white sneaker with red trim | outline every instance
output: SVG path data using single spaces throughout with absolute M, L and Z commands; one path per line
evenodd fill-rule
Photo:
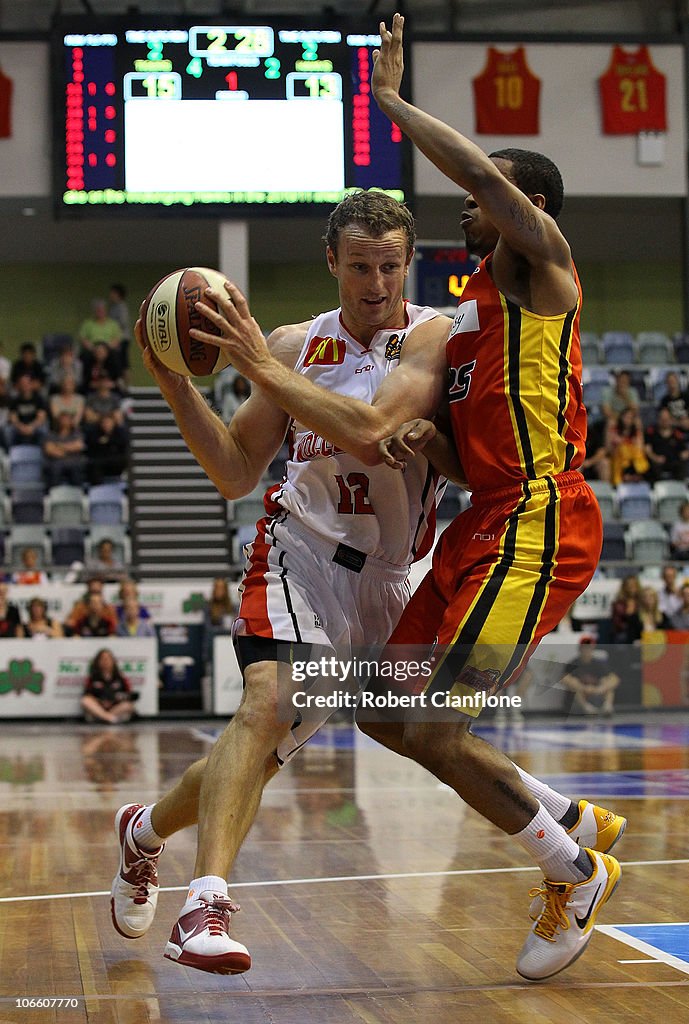
M 120 808 L 115 818 L 115 832 L 120 848 L 120 865 L 111 887 L 111 914 L 114 927 L 125 938 L 138 938 L 146 933 L 154 919 L 159 890 L 157 868 L 158 859 L 164 848 L 164 844 L 158 850 L 150 852 L 141 850 L 134 839 L 133 830 L 145 807 L 139 804 L 128 804 Z
M 226 975 L 243 973 L 251 968 L 251 957 L 246 947 L 232 939 L 229 934 L 231 915 L 241 909 L 226 894 L 205 890 L 196 899 L 184 905 L 167 944 L 164 956 L 180 964 L 207 972 Z

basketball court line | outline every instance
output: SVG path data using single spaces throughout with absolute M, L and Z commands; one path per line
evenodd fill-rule
M 382 873 L 366 875 L 334 876 L 264 880 L 240 883 L 232 883 L 232 890 L 280 886 L 330 884 L 344 882 L 353 882 L 473 876 L 527 873 L 539 873 L 538 866 L 529 865 L 494 868 L 445 870 L 441 871 Z M 110 890 L 0 897 L 0 904 L 110 896 Z M 689 864 L 689 858 L 677 859 L 627 861 L 619 861 L 623 868 L 654 866 L 673 866 Z M 187 885 L 160 888 L 159 892 L 187 892 Z
M 667 951 L 660 946 L 643 940 L 632 934 L 627 929 L 651 930 L 656 929 L 680 928 L 689 930 L 689 922 L 672 922 L 660 924 L 610 925 L 597 925 L 596 930 L 613 938 L 643 953 L 649 959 L 629 961 L 618 961 L 622 963 L 664 963 L 689 976 L 689 963 Z

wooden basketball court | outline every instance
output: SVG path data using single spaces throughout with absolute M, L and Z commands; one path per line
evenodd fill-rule
M 330 726 L 268 787 L 256 826 L 241 853 L 231 894 L 242 904 L 233 932 L 253 953 L 253 970 L 235 978 L 209 975 L 173 964 L 161 956 L 193 868 L 195 832 L 173 836 L 161 861 L 161 893 L 156 921 L 147 936 L 126 941 L 113 930 L 109 910 L 109 886 L 117 864 L 112 815 L 124 801 L 152 801 L 194 760 L 207 752 L 217 730 L 216 723 L 145 723 L 111 730 L 85 725 L 3 723 L 0 727 L 0 965 L 0 1022 L 106 1022 L 114 1024 L 239 1022 L 243 1024 L 484 1024 L 626 1024 L 654 1022 L 681 1024 L 689 1019 L 689 771 L 689 714 L 601 724 L 544 722 L 478 730 L 530 770 L 570 795 L 590 798 L 629 817 L 629 830 L 614 852 L 623 863 L 623 882 L 603 912 L 588 952 L 564 974 L 537 986 L 522 981 L 513 966 L 529 925 L 527 891 L 540 880 L 521 850 L 420 769 L 375 745 L 347 726 Z

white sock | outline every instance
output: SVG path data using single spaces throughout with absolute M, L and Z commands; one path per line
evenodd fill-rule
M 151 818 L 151 814 L 155 805 L 147 805 L 136 822 L 133 832 L 135 841 L 140 848 L 146 852 L 152 852 L 157 850 L 163 845 L 164 839 L 157 834 L 152 825 Z
M 215 893 L 219 893 L 226 896 L 228 889 L 228 884 L 226 880 L 218 876 L 211 875 L 193 879 L 190 883 L 189 890 L 186 899 L 187 903 L 195 901 L 201 893 L 208 890 Z
M 551 881 L 566 882 L 580 882 L 589 877 L 592 869 L 588 856 L 550 815 L 542 805 L 535 816 L 521 832 L 516 833 L 514 837 L 520 844 L 534 859 L 542 870 L 545 878 Z M 582 854 L 588 869 L 584 871 L 577 864 L 583 864 Z
M 555 821 L 559 822 L 572 805 L 572 801 L 548 786 L 522 769 L 519 765 L 513 764 L 526 787 L 540 802 Z

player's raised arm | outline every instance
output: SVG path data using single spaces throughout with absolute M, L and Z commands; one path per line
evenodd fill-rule
M 283 442 L 290 418 L 259 385 L 254 387 L 250 396 L 240 407 L 227 425 L 209 406 L 189 377 L 182 376 L 167 369 L 158 361 L 143 340 L 140 321 L 136 322 L 135 333 L 137 341 L 142 350 L 144 364 L 156 380 L 174 415 L 180 431 L 192 454 L 222 495 L 229 500 L 239 498 L 253 490 Z M 278 328 L 268 339 L 267 348 L 276 366 L 293 366 L 302 347 L 308 323 Z
M 390 32 L 383 21 L 380 25 L 381 49 L 373 53 L 374 65 L 371 84 L 374 97 L 379 107 L 445 175 L 470 193 L 490 218 L 504 241 L 530 261 L 556 260 L 568 268 L 570 260 L 569 247 L 552 217 L 543 211 L 541 201 L 525 194 L 503 175 L 486 153 L 469 139 L 443 122 L 403 99 L 399 93 L 403 72 L 403 52 L 402 45 L 404 18 L 395 13 Z

